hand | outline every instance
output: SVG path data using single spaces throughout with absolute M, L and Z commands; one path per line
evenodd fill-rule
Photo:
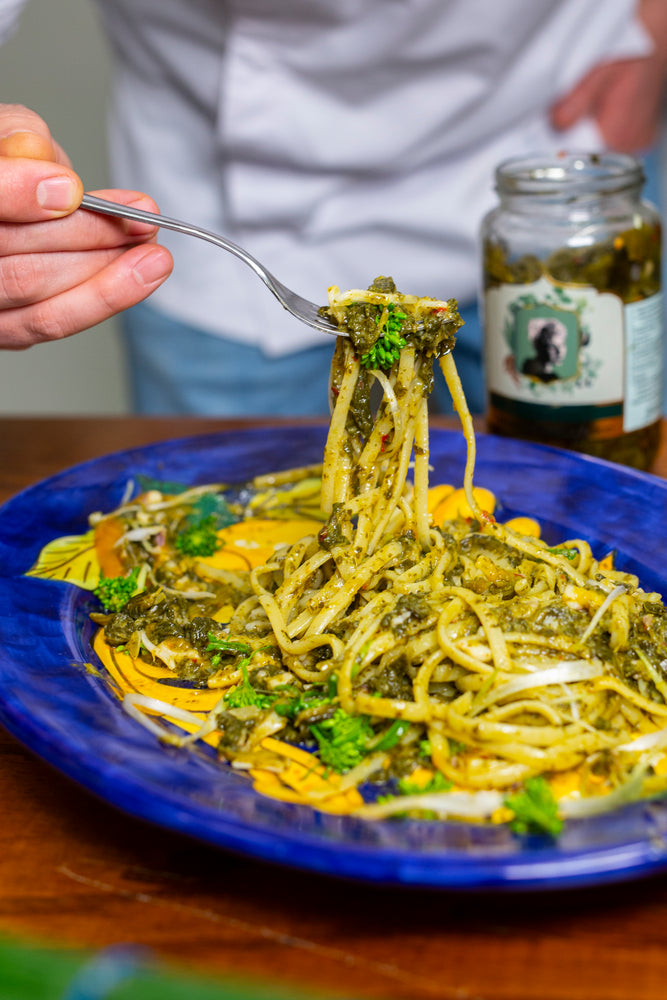
M 654 142 L 663 116 L 667 77 L 667 3 L 663 0 L 640 0 L 639 15 L 654 42 L 654 52 L 647 57 L 607 62 L 594 68 L 567 94 L 554 104 L 551 111 L 552 123 L 556 129 L 567 129 L 584 117 L 595 119 L 607 147 L 620 152 L 640 153 L 648 149 Z
M 0 348 L 20 350 L 40 342 L 60 339 L 88 328 L 144 299 L 167 278 L 173 266 L 169 251 L 155 243 L 156 227 L 104 217 L 78 209 L 84 187 L 42 119 L 30 110 L 16 105 L 0 105 Z M 98 191 L 99 196 L 152 211 L 158 211 L 153 201 L 141 193 L 124 191 Z

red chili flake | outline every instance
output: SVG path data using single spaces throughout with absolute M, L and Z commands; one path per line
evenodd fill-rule
M 339 388 L 335 386 L 332 386 L 331 389 L 332 394 L 336 397 L 338 397 L 339 393 Z
M 389 437 L 389 433 L 382 435 L 381 440 L 381 445 L 380 452 L 383 453 L 385 452 L 386 444 Z

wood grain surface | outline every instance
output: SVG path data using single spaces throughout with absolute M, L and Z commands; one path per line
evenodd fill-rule
M 81 790 L 0 730 L 0 933 L 58 947 L 103 946 L 120 942 L 139 943 L 181 969 L 246 978 L 289 990 L 328 997 L 471 1000 L 663 1000 L 667 995 L 667 876 L 601 888 L 550 893 L 465 894 L 372 888 L 264 865 L 205 846 L 130 818 Z M 88 458 L 161 439 L 246 425 L 217 419 L 105 418 L 0 418 L 0 500 L 53 473 Z M 654 471 L 667 478 L 667 448 L 664 443 Z

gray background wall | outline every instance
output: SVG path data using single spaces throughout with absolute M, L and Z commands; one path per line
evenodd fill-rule
M 21 18 L 18 33 L 0 49 L 0 102 L 22 103 L 38 112 L 49 124 L 51 131 L 67 152 L 87 188 L 103 188 L 107 183 L 105 144 L 105 117 L 107 86 L 110 77 L 109 57 L 97 22 L 95 5 L 88 0 L 30 0 Z M 58 343 L 40 345 L 22 352 L 0 351 L 0 414 L 87 413 L 125 413 L 128 407 L 125 374 L 115 320 Z

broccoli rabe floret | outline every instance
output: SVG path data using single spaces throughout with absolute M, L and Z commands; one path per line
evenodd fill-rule
M 138 584 L 139 572 L 139 567 L 134 567 L 127 576 L 107 577 L 102 570 L 94 592 L 107 612 L 120 612 L 130 599 L 143 588 Z
M 243 680 L 229 691 L 224 697 L 224 702 L 227 708 L 237 708 L 253 706 L 263 709 L 270 708 L 276 696 L 259 692 L 254 688 L 249 679 L 247 667 L 252 657 L 248 658 L 240 663 L 240 667 Z
M 200 557 L 211 556 L 221 547 L 222 543 L 217 534 L 214 515 L 210 515 L 190 524 L 177 534 L 175 541 L 176 548 L 185 555 Z
M 319 755 L 322 762 L 337 772 L 344 773 L 357 765 L 367 753 L 369 741 L 375 736 L 367 716 L 351 716 L 339 707 L 332 717 L 309 728 L 319 744 Z
M 387 318 L 380 335 L 371 348 L 361 356 L 361 364 L 364 368 L 388 371 L 399 358 L 401 350 L 406 346 L 407 342 L 401 335 L 402 322 L 408 317 L 405 313 L 396 309 L 394 303 L 388 303 L 387 308 Z M 376 323 L 380 318 L 379 314 L 376 318 Z
M 544 777 L 539 776 L 527 779 L 522 790 L 505 800 L 505 806 L 514 812 L 514 817 L 510 824 L 511 828 L 514 832 L 522 834 L 529 833 L 547 834 L 554 837 L 562 831 L 562 821 L 558 814 L 558 805 L 550 786 Z

